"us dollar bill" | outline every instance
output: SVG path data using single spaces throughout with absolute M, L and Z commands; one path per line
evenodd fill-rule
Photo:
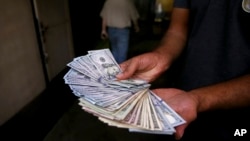
M 65 84 L 69 85 L 70 88 L 75 96 L 79 97 L 79 106 L 81 106 L 84 111 L 92 114 L 98 117 L 99 120 L 111 126 L 115 126 L 121 128 L 126 128 L 131 132 L 137 132 L 149 134 L 165 134 L 170 135 L 175 133 L 175 127 L 185 123 L 185 120 L 177 113 L 165 102 L 150 90 L 151 85 L 146 80 L 138 79 L 117 80 L 116 75 L 123 72 L 117 63 L 109 49 L 102 49 L 100 50 L 89 50 L 87 55 L 80 56 L 75 58 L 66 65 L 71 68 L 63 77 Z

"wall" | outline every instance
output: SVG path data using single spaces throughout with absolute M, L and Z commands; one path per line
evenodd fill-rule
M 0 125 L 2 124 L 16 113 L 29 102 L 37 96 L 45 87 L 45 82 L 43 74 L 39 51 L 37 43 L 36 35 L 33 22 L 31 6 L 29 0 L 2 0 L 0 6 L 0 15 L 1 19 L 0 24 L 1 29 L 0 36 L 0 91 Z
M 0 28 L 1 26 L 0 35 L 0 125 L 1 125 L 10 119 L 20 111 L 27 105 L 42 93 L 46 88 L 46 79 L 39 49 L 39 38 L 37 38 L 37 34 L 34 21 L 32 7 L 32 0 L 1 0 L 0 9 Z M 68 56 L 63 55 L 56 59 L 64 61 L 64 62 L 59 61 L 52 67 L 59 67 L 61 68 L 56 70 L 58 74 L 62 68 L 65 68 L 61 64 L 65 64 L 66 69 L 66 64 L 65 62 L 69 62 L 72 56 L 72 52 L 69 52 L 70 55 L 66 54 Z M 58 53 L 62 52 L 66 52 L 67 47 L 65 47 L 65 50 L 61 49 Z M 72 48 L 72 44 L 68 42 L 68 46 Z M 53 10 L 61 9 L 58 8 Z

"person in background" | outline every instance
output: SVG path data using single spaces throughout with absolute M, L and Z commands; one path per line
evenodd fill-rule
M 102 25 L 101 38 L 104 39 L 109 39 L 111 46 L 111 50 L 114 57 L 118 63 L 120 63 L 126 60 L 129 47 L 130 37 L 130 33 L 131 27 L 134 27 L 135 31 L 135 32 L 139 32 L 138 20 L 139 16 L 139 15 L 136 8 L 134 4 L 131 0 L 106 0 L 102 9 L 100 15 L 102 18 Z
M 146 80 L 151 82 L 158 78 L 164 72 L 170 69 L 173 65 L 177 65 L 175 80 L 169 88 L 161 88 L 152 90 L 185 119 L 186 123 L 177 127 L 175 135 L 176 139 L 191 141 L 192 140 L 208 141 L 215 140 L 222 141 L 243 140 L 245 141 L 250 140 L 250 135 L 237 134 L 237 130 L 244 129 L 249 132 L 250 128 L 249 114 L 250 110 L 250 49 L 250 9 L 247 0 L 175 0 L 171 18 L 171 23 L 163 38 L 159 47 L 152 51 L 134 57 L 120 64 L 123 73 L 117 75 L 117 79 L 137 78 Z

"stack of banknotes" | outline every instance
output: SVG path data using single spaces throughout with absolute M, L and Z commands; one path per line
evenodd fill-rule
M 79 104 L 83 110 L 98 117 L 99 120 L 111 126 L 122 128 L 126 128 L 131 132 L 136 132 L 156 134 L 166 134 L 170 135 L 175 133 L 175 127 L 185 123 L 185 120 L 180 116 L 166 103 L 159 97 L 150 90 L 150 84 L 146 81 L 137 79 L 117 80 L 115 76 L 123 71 L 117 63 L 109 49 L 101 49 L 88 51 L 87 55 L 76 57 L 66 65 L 70 67 L 69 71 L 65 74 L 64 79 L 65 83 L 68 84 L 73 94 L 79 98 Z

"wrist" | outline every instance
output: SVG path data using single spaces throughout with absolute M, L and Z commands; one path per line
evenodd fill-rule
M 170 67 L 171 63 L 169 61 L 168 56 L 167 58 L 166 54 L 162 53 L 160 50 L 156 50 L 151 53 L 155 54 L 153 56 L 157 58 L 151 58 L 157 62 L 157 68 L 162 71 L 159 72 L 162 73 L 164 72 Z
M 161 63 L 166 69 L 165 70 L 170 67 L 173 61 L 173 57 L 167 52 L 163 49 L 161 48 L 159 48 L 155 50 L 152 52 L 156 53 L 159 58 L 159 61 L 161 61 Z
M 196 89 L 195 89 L 188 92 L 188 93 L 192 98 L 195 102 L 197 106 L 197 112 L 203 112 L 208 110 L 211 109 L 211 98 L 207 96 L 211 95 L 212 94 L 208 94 L 204 91 L 201 90 L 203 89 L 198 89 L 200 88 Z

